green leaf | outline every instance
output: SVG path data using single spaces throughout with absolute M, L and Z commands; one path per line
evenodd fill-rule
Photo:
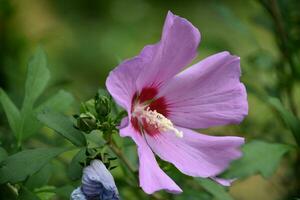
M 25 95 L 24 100 L 23 107 L 32 107 L 34 103 L 44 90 L 50 78 L 50 73 L 47 67 L 47 60 L 46 55 L 42 48 L 40 46 L 36 51 L 32 58 L 29 60 L 27 72 L 27 77 L 25 87 Z
M 22 136 L 21 139 L 24 140 L 28 139 L 30 137 L 38 131 L 41 127 L 41 123 L 37 120 L 36 116 L 36 112 L 33 111 L 35 110 L 29 109 L 31 110 L 27 110 L 25 114 L 23 111 L 22 115 L 22 119 L 21 123 L 22 123 L 20 127 L 22 127 L 22 129 L 20 129 L 20 135 Z
M 51 163 L 48 163 L 37 172 L 28 178 L 25 184 L 25 185 L 28 189 L 32 190 L 36 188 L 39 188 L 47 184 L 50 178 L 51 174 L 52 167 L 51 169 Z
M 212 200 L 213 198 L 211 194 L 205 191 L 201 191 L 192 187 L 189 185 L 182 182 L 181 187 L 183 191 L 184 192 L 179 195 L 174 195 L 174 200 Z
M 86 148 L 83 148 L 78 151 L 78 152 L 73 158 L 68 168 L 68 175 L 71 180 L 76 180 L 80 179 L 82 175 L 82 171 L 83 167 L 79 163 L 85 161 L 86 156 L 85 151 L 86 153 Z
M 53 186 L 45 186 L 34 190 L 36 194 L 39 198 L 41 200 L 50 200 L 54 199 L 55 193 L 56 188 Z
M 73 96 L 69 93 L 62 90 L 58 92 L 58 93 L 51 97 L 35 109 L 27 109 L 24 118 L 22 122 L 23 123 L 22 138 L 24 140 L 30 137 L 34 134 L 42 127 L 41 123 L 37 120 L 37 113 L 41 112 L 43 109 L 47 108 L 52 109 L 58 111 L 65 111 L 66 109 L 74 100 Z M 24 109 L 23 111 L 22 115 L 24 113 Z
M 19 192 L 18 200 L 40 200 L 36 195 L 25 187 L 22 187 Z
M 214 196 L 216 200 L 233 200 L 233 198 L 229 195 L 225 189 L 226 188 L 222 186 L 212 180 L 208 179 L 196 178 L 196 181 L 208 192 Z
M 72 192 L 75 188 L 70 185 L 65 185 L 65 186 L 58 188 L 55 190 L 56 195 L 65 199 L 69 199 Z
M 21 146 L 21 141 L 29 137 L 33 134 L 40 128 L 40 124 L 36 119 L 34 110 L 33 109 L 34 103 L 44 90 L 50 77 L 49 69 L 48 71 L 47 66 L 47 61 L 45 52 L 41 48 L 37 48 L 35 53 L 28 63 L 26 83 L 25 84 L 25 94 L 22 108 L 19 114 L 19 119 L 14 122 L 17 123 L 17 127 L 12 130 L 16 133 L 16 135 L 18 146 Z
M 86 139 L 82 132 L 76 129 L 70 119 L 64 115 L 53 111 L 47 110 L 46 110 L 39 114 L 38 115 L 38 119 L 43 123 L 50 128 L 51 128 L 57 132 L 75 145 L 78 146 L 86 146 Z
M 47 66 L 47 61 L 45 52 L 40 48 L 38 48 L 33 56 L 30 60 L 28 66 L 27 78 L 25 86 L 25 95 L 23 105 L 20 112 L 17 108 L 2 89 L 0 89 L 0 101 L 2 104 L 6 113 L 9 123 L 17 139 L 17 145 L 20 147 L 23 140 L 27 139 L 38 131 L 41 127 L 41 123 L 37 119 L 36 115 L 40 112 L 46 108 L 52 109 L 58 111 L 64 111 L 74 100 L 73 96 L 69 93 L 62 90 L 43 103 L 34 110 L 34 104 L 37 99 L 41 94 L 45 88 L 50 77 L 49 69 L 48 71 Z
M 233 162 L 229 169 L 221 176 L 227 178 L 243 178 L 254 174 L 259 173 L 265 178 L 269 177 L 274 173 L 277 168 L 282 156 L 292 148 L 290 146 L 282 144 L 270 143 L 259 141 L 254 141 L 244 145 L 242 148 L 243 154 L 242 158 Z
M 17 137 L 18 124 L 20 119 L 20 112 L 13 102 L 10 99 L 5 92 L 0 87 L 0 101 L 3 107 L 5 112 L 8 119 L 9 124 L 15 135 Z
M 67 150 L 64 148 L 38 148 L 31 150 L 26 150 L 22 151 L 10 156 L 1 163 L 0 168 L 0 183 L 4 183 L 9 182 L 13 184 L 18 182 L 23 181 L 28 177 L 34 174 L 38 171 L 55 157 L 60 154 Z
M 60 90 L 60 91 L 51 97 L 39 106 L 36 109 L 37 112 L 41 112 L 42 111 L 46 108 L 51 109 L 58 111 L 64 111 L 74 102 L 74 98 L 72 94 L 63 90 Z
M 286 109 L 282 104 L 279 99 L 275 98 L 269 98 L 268 101 L 273 108 L 277 111 L 284 122 L 289 129 L 290 129 L 294 136 L 298 145 L 300 145 L 300 121 L 297 117 L 293 115 L 293 113 Z
M 38 196 L 40 200 L 53 200 L 53 198 L 54 198 L 56 194 L 53 192 L 45 192 L 47 191 L 43 192 L 37 193 L 37 197 Z
M 7 154 L 6 150 L 4 148 L 0 147 L 0 163 L 7 158 L 8 155 Z
M 26 117 L 23 122 L 24 122 L 23 131 L 23 135 L 22 139 L 24 140 L 28 138 L 37 132 L 42 125 L 41 124 L 37 119 L 37 114 L 41 112 L 44 109 L 52 109 L 56 111 L 65 111 L 71 104 L 74 100 L 73 96 L 69 93 L 65 91 L 61 90 L 53 96 L 51 97 L 35 109 L 28 110 L 26 114 Z

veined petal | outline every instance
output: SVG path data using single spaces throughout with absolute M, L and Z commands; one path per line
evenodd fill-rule
M 137 91 L 140 92 L 145 88 L 150 87 L 158 87 L 165 81 L 169 79 L 179 72 L 183 68 L 196 56 L 198 46 L 200 39 L 200 34 L 197 28 L 194 27 L 190 22 L 183 18 L 181 18 L 169 12 L 166 19 L 161 40 L 159 43 L 145 46 L 139 55 L 123 62 L 112 71 L 110 73 L 106 81 L 106 87 L 117 103 L 128 111 L 130 110 L 133 96 Z
M 183 173 L 195 177 L 213 177 L 224 171 L 228 167 L 230 162 L 240 157 L 242 152 L 238 148 L 244 143 L 244 139 L 239 137 L 225 136 L 224 137 L 218 136 L 210 136 L 201 134 L 186 128 L 176 127 L 179 130 L 183 132 L 183 138 L 178 138 L 173 132 L 167 132 L 159 134 L 153 137 L 146 134 L 146 138 L 147 142 L 151 148 L 160 158 L 173 164 Z
M 122 119 L 118 127 L 118 129 L 121 129 L 127 127 L 129 122 L 129 118 L 127 116 L 123 118 Z
M 144 138 L 129 124 L 127 127 L 120 130 L 120 136 L 130 136 L 135 142 L 137 144 L 139 160 L 139 175 L 140 185 L 146 193 L 151 194 L 157 191 L 162 190 L 166 190 L 172 193 L 178 193 L 183 192 L 172 179 L 161 170 L 157 162 L 153 153 L 146 142 Z
M 190 63 L 197 53 L 197 48 L 200 41 L 200 34 L 197 28 L 194 27 L 190 22 L 185 19 L 168 12 L 165 22 L 162 35 L 160 42 L 154 45 L 146 47 L 143 51 L 148 56 L 149 60 L 149 66 L 142 69 L 137 80 L 137 85 L 139 92 L 145 87 L 156 87 L 160 86 L 163 82 L 169 79 L 175 75 L 183 68 Z
M 76 188 L 71 194 L 71 196 L 70 199 L 73 200 L 87 200 L 87 199 L 83 193 L 80 187 Z
M 206 128 L 212 126 L 223 125 L 233 123 L 239 123 L 247 115 L 248 111 L 247 94 L 244 86 L 240 81 L 240 58 L 231 55 L 227 52 L 223 52 L 211 56 L 192 66 L 176 76 L 167 83 L 164 87 L 160 88 L 158 96 L 164 96 L 168 105 L 169 119 L 177 125 L 183 127 L 196 129 L 197 128 Z
M 105 165 L 99 160 L 93 160 L 90 164 L 90 165 L 84 168 L 83 173 L 82 182 L 82 186 L 81 188 L 83 192 L 87 197 L 92 198 L 97 198 L 95 197 L 105 200 L 118 200 L 119 198 L 118 191 L 114 181 L 113 177 L 110 172 L 106 169 Z
M 136 91 L 136 78 L 138 75 L 142 67 L 143 68 L 145 64 L 145 63 L 142 57 L 137 56 L 131 59 L 127 60 L 123 62 L 112 71 L 110 73 L 106 81 L 106 86 L 109 92 L 117 103 L 121 106 L 128 111 L 130 111 L 132 100 L 133 97 Z

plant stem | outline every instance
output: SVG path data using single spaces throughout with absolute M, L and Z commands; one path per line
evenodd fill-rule
M 111 138 L 110 138 L 108 142 L 108 145 L 110 148 L 115 154 L 125 165 L 133 175 L 136 181 L 138 181 L 137 172 L 137 171 L 131 164 L 127 158 L 125 157 L 120 148 L 118 148 L 116 144 L 115 144 Z M 150 199 L 157 200 L 164 200 L 164 198 L 157 194 L 152 194 L 151 196 L 150 194 Z
M 297 74 L 299 72 L 297 72 L 295 64 L 292 57 L 293 54 L 289 47 L 290 40 L 289 42 L 288 34 L 285 29 L 284 22 L 282 16 L 281 11 L 278 5 L 277 0 L 269 0 L 269 6 L 268 10 L 274 22 L 275 28 L 278 36 L 279 44 L 279 49 L 281 52 L 283 59 L 286 60 L 290 67 L 292 74 Z M 294 115 L 297 116 L 297 107 L 294 101 L 293 96 L 293 82 L 292 75 L 291 75 L 290 79 L 291 83 L 286 89 L 288 99 L 290 106 L 290 108 Z
M 285 82 L 288 80 L 290 84 L 284 87 L 286 95 L 287 93 L 288 103 L 290 108 L 294 115 L 296 116 L 298 115 L 297 111 L 297 107 L 293 97 L 293 89 L 294 81 L 293 77 L 296 73 L 297 76 L 299 73 L 293 59 L 293 55 L 294 53 L 292 49 L 290 48 L 291 46 L 292 41 L 289 40 L 289 35 L 285 28 L 284 20 L 282 14 L 282 12 L 278 4 L 277 0 L 259 0 L 259 1 L 263 6 L 269 14 L 273 22 L 275 31 L 275 35 L 277 40 L 278 47 L 283 61 L 282 64 L 279 74 L 282 74 L 283 76 L 281 81 Z M 285 74 L 284 76 L 283 72 L 284 62 L 288 64 L 290 68 L 290 72 Z
M 111 141 L 112 142 L 108 142 L 110 143 L 108 144 L 110 148 L 119 158 L 126 166 L 133 174 L 136 174 L 136 169 L 135 169 L 124 155 L 120 149 Z
M 294 102 L 293 89 L 293 85 L 292 85 L 288 88 L 287 89 L 287 96 L 290 106 L 290 108 L 293 114 L 297 117 L 298 117 L 297 107 L 295 101 Z

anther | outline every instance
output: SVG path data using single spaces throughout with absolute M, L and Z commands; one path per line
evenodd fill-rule
M 148 106 L 145 110 L 145 108 L 139 109 L 135 112 L 134 111 L 134 115 L 141 119 L 145 119 L 146 123 L 153 126 L 157 129 L 162 132 L 170 131 L 174 132 L 177 137 L 182 138 L 183 136 L 183 132 L 175 128 L 172 122 L 163 115 L 159 113 L 155 110 L 152 111 Z

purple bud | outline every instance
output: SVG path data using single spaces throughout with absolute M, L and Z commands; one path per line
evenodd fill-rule
M 112 175 L 111 174 L 100 160 L 95 160 L 91 161 L 90 165 L 84 168 L 83 172 L 82 183 L 81 188 L 76 188 L 78 189 L 74 190 L 71 196 L 71 200 L 87 200 L 91 199 L 96 200 L 119 200 L 119 194 Z

